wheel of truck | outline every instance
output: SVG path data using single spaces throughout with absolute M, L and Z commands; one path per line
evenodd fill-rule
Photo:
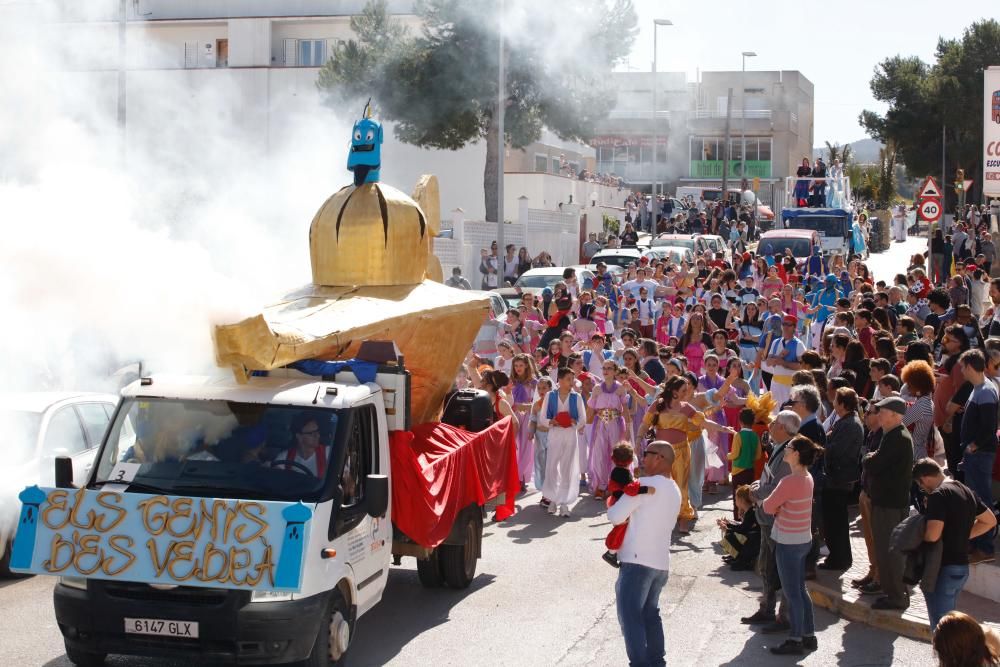
M 12 548 L 12 539 L 8 539 L 4 545 L 4 551 L 2 557 L 0 557 L 0 578 L 8 579 L 21 578 L 31 576 L 26 574 L 12 572 L 10 568 L 10 563 Z
M 329 608 L 322 619 L 313 648 L 308 659 L 302 663 L 302 667 L 344 667 L 346 663 L 346 656 L 352 636 L 352 629 L 350 625 L 350 609 L 338 589 L 334 594 Z
M 432 551 L 431 555 L 426 559 L 417 559 L 417 567 L 418 577 L 422 585 L 427 588 L 438 588 L 444 585 L 444 579 L 439 558 L 439 552 L 442 547 L 438 547 Z
M 472 516 L 466 518 L 463 532 L 464 538 L 462 545 L 442 545 L 438 548 L 440 552 L 441 572 L 449 587 L 458 589 L 467 588 L 475 577 L 478 555 L 478 548 L 481 537 L 480 525 Z
M 66 653 L 69 660 L 78 667 L 100 667 L 105 665 L 106 654 L 85 652 L 72 648 L 66 645 Z

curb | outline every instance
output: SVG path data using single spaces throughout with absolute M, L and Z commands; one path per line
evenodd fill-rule
M 891 632 L 914 639 L 930 643 L 932 636 L 930 628 L 926 621 L 888 610 L 875 610 L 862 602 L 845 600 L 841 592 L 813 581 L 807 581 L 807 588 L 814 604 L 849 620 L 864 623 L 873 627 Z

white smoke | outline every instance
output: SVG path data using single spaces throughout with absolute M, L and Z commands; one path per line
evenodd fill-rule
M 117 390 L 117 382 L 108 375 L 124 364 L 140 361 L 148 372 L 227 372 L 215 367 L 211 336 L 212 324 L 237 321 L 310 279 L 308 233 L 311 218 L 327 196 L 351 179 L 344 167 L 350 129 L 320 105 L 313 85 L 307 78 L 291 95 L 271 99 L 271 109 L 246 96 L 242 71 L 128 71 L 127 138 L 124 143 L 117 121 L 117 34 L 106 25 L 67 22 L 100 17 L 67 15 L 51 2 L 4 4 L 0 2 L 0 393 L 48 390 Z M 32 468 L 7 465 L 0 476 L 0 522 L 17 508 L 12 495 L 36 479 Z M 131 29 L 129 48 L 155 58 L 156 48 Z M 78 12 L 91 2 L 68 4 Z M 17 436 L 1 426 L 6 441 Z
M 309 279 L 307 236 L 310 219 L 325 197 L 350 178 L 343 168 L 350 131 L 321 107 L 313 89 L 293 99 L 272 99 L 273 109 L 246 107 L 240 72 L 128 71 L 127 137 L 123 152 L 116 116 L 116 71 L 79 71 L 88 64 L 108 65 L 98 54 L 117 53 L 115 30 L 65 24 L 55 5 L 0 7 L 0 150 L 0 216 L 5 228 L 0 250 L 0 309 L 5 325 L 0 332 L 0 389 L 83 389 L 95 387 L 113 365 L 141 359 L 149 370 L 204 371 L 214 367 L 209 326 L 253 313 L 261 305 Z M 131 49 L 155 50 L 130 31 Z M 282 117 L 280 136 L 271 136 L 276 114 Z

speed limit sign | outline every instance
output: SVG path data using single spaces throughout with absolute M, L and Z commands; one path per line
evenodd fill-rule
M 937 221 L 941 217 L 942 211 L 941 205 L 937 199 L 924 199 L 920 201 L 919 212 L 922 219 L 932 223 Z

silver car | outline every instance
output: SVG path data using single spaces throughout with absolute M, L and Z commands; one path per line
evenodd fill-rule
M 118 400 L 116 395 L 78 392 L 27 392 L 0 395 L 0 430 L 6 437 L 5 481 L 0 486 L 0 577 L 12 576 L 9 569 L 10 549 L 20 505 L 16 495 L 25 487 L 34 484 L 50 487 L 54 482 L 54 458 L 66 455 L 73 460 L 74 484 L 81 485 L 86 480 Z

